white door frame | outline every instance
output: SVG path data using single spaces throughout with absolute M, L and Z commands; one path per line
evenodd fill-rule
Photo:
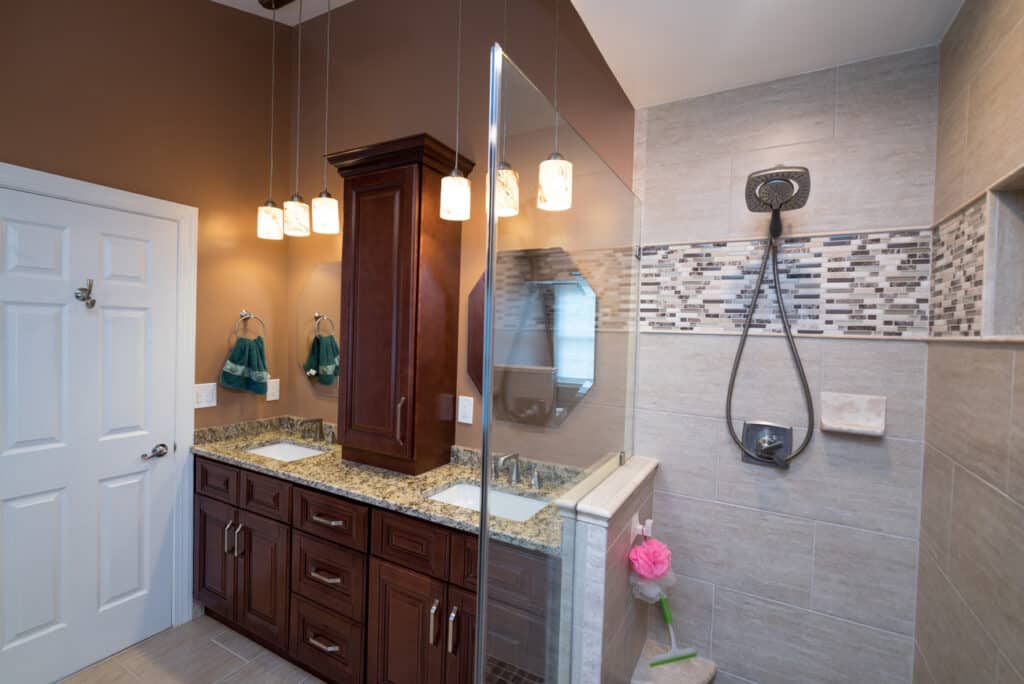
M 173 558 L 172 623 L 176 626 L 192 619 L 193 517 L 193 475 L 191 451 L 194 427 L 193 393 L 195 360 L 196 292 L 198 213 L 197 208 L 0 162 L 0 188 L 28 193 L 172 221 L 177 225 L 178 258 L 177 263 L 177 330 L 175 344 L 174 454 L 173 459 L 177 489 L 175 496 Z

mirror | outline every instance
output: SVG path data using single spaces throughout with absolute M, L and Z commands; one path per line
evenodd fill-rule
M 494 418 L 501 421 L 541 426 L 556 426 L 562 423 L 594 385 L 595 375 L 597 300 L 594 291 L 570 256 L 560 247 L 503 251 L 496 256 L 494 330 Z M 468 310 L 470 331 L 468 367 L 477 387 L 481 387 L 481 362 L 483 318 L 483 278 L 471 292 Z

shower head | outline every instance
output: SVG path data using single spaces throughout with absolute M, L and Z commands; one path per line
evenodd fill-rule
M 745 195 L 748 209 L 752 212 L 772 212 L 785 211 L 802 208 L 808 200 L 810 189 L 810 173 L 806 167 L 789 167 L 780 165 L 752 173 L 748 176 Z

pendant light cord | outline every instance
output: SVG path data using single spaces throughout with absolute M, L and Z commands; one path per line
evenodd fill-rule
M 273 197 L 274 143 L 275 111 L 276 73 L 276 8 L 272 12 L 272 42 L 270 80 L 270 112 L 269 145 L 268 143 L 269 155 L 268 192 L 268 202 Z
M 302 67 L 302 18 L 303 0 L 299 0 L 298 32 L 297 33 L 297 68 L 296 91 L 296 130 L 295 145 L 294 192 L 298 195 L 301 122 L 301 89 Z
M 502 117 L 501 155 L 500 156 L 501 160 L 507 162 L 508 150 L 507 138 L 508 116 L 506 111 Z M 508 16 L 509 0 L 504 0 L 503 9 L 503 30 L 502 47 L 506 54 L 508 50 Z
M 327 153 L 328 125 L 330 82 L 329 78 L 330 70 L 331 46 L 331 2 L 328 0 L 327 5 L 327 13 L 325 71 L 324 122 L 323 155 L 323 168 L 322 172 L 323 188 L 325 192 L 327 189 Z
M 554 0 L 555 4 L 555 11 L 554 24 L 555 28 L 554 71 L 553 101 L 554 107 L 554 151 L 558 153 L 559 119 L 558 92 L 559 70 L 559 33 L 560 29 L 559 14 L 560 0 Z
M 461 110 L 461 56 L 462 34 L 462 20 L 463 0 L 458 0 L 457 34 L 456 47 L 456 116 L 455 147 L 455 158 L 454 162 L 453 175 L 457 175 L 459 164 L 460 134 Z

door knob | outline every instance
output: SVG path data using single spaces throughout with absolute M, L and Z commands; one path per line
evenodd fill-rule
M 142 454 L 140 459 L 147 461 L 153 458 L 161 458 L 167 455 L 169 452 L 168 445 L 161 443 L 154 446 L 149 454 Z
M 92 296 L 92 291 L 94 282 L 92 278 L 86 280 L 86 287 L 82 288 L 77 288 L 74 293 L 76 299 L 84 303 L 87 309 L 93 309 L 97 301 Z

